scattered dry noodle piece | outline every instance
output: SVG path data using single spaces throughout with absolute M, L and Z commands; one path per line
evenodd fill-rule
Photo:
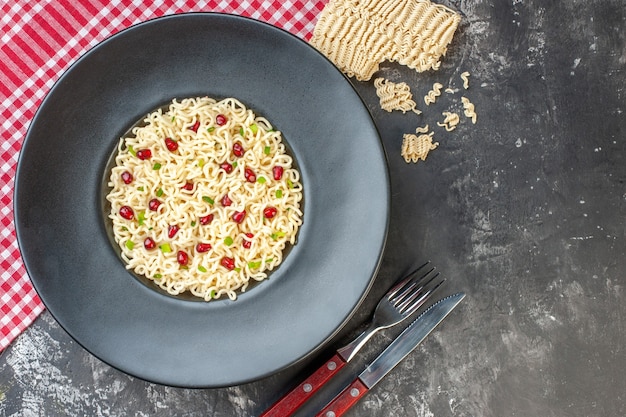
M 462 97 L 461 100 L 463 104 L 464 110 L 464 115 L 472 120 L 472 123 L 475 124 L 477 119 L 477 115 L 475 112 L 475 107 L 473 103 L 471 103 L 469 99 L 465 97 Z
M 406 162 L 406 163 L 413 162 L 415 163 L 421 160 L 425 161 L 429 152 L 437 147 L 439 143 L 437 142 L 432 143 L 432 136 L 434 132 L 427 134 L 422 134 L 418 136 L 414 134 L 404 134 L 403 137 L 402 149 L 401 154 Z
M 470 73 L 466 71 L 462 73 L 461 73 L 460 77 L 463 81 L 463 85 L 464 89 L 468 89 L 469 87 L 469 79 Z
M 454 130 L 458 124 L 460 120 L 459 116 L 457 113 L 447 112 L 443 112 L 442 115 L 445 116 L 443 123 L 437 121 L 437 125 L 445 128 L 447 132 Z
M 419 72 L 439 69 L 440 60 L 445 54 L 461 19 L 460 14 L 445 6 L 432 3 L 428 0 L 329 0 L 318 19 L 310 43 L 327 57 L 344 73 L 361 81 L 370 80 L 382 61 L 397 62 Z
M 390 112 L 394 110 L 399 110 L 404 113 L 407 111 L 412 111 L 417 114 L 421 114 L 421 111 L 416 108 L 416 104 L 413 100 L 409 85 L 403 82 L 399 83 L 394 83 L 381 77 L 374 80 L 374 84 L 376 88 L 376 92 L 380 100 L 380 105 L 382 109 Z
M 420 127 L 416 128 L 416 133 L 428 133 L 429 129 L 429 125 L 425 125 L 424 127 Z
M 437 97 L 441 96 L 441 90 L 443 87 L 443 85 L 439 83 L 434 83 L 433 86 L 432 90 L 430 90 L 424 98 L 426 105 L 429 105 L 435 102 Z

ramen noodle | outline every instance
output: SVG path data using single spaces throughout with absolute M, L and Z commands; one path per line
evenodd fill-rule
M 407 163 L 412 162 L 416 163 L 420 160 L 425 161 L 430 151 L 435 149 L 439 145 L 438 141 L 433 143 L 432 138 L 434 132 L 427 133 L 423 133 L 422 134 L 424 128 L 417 128 L 416 133 L 422 133 L 419 136 L 415 134 L 404 134 L 402 146 L 401 155 Z M 428 125 L 425 128 L 428 132 Z
M 432 89 L 427 94 L 424 98 L 424 101 L 426 105 L 431 105 L 429 104 L 435 103 L 437 96 L 438 98 L 441 94 L 441 90 L 443 87 L 443 85 L 439 83 L 434 83 Z
M 437 122 L 437 125 L 445 128 L 447 132 L 454 130 L 458 124 L 460 120 L 459 116 L 457 113 L 449 112 L 443 112 L 442 114 L 445 118 L 443 122 Z
M 383 61 L 397 62 L 419 72 L 439 69 L 441 56 L 445 56 L 447 49 L 460 22 L 460 15 L 447 7 L 424 0 L 329 0 L 318 19 L 310 43 L 327 57 L 344 73 L 361 81 L 370 80 Z
M 462 73 L 461 73 L 460 77 L 462 80 L 464 89 L 468 89 L 469 87 L 469 79 L 470 73 L 466 71 Z
M 109 217 L 112 222 L 114 238 L 129 269 L 151 280 L 173 296 L 187 291 L 207 301 L 225 296 L 235 300 L 238 291 L 245 291 L 251 281 L 261 281 L 282 262 L 284 248 L 296 243 L 296 236 L 302 221 L 301 200 L 303 191 L 299 173 L 293 166 L 293 160 L 286 152 L 281 133 L 275 130 L 267 119 L 257 116 L 236 99 L 229 98 L 219 101 L 207 97 L 172 100 L 167 109 L 160 109 L 147 115 L 141 126 L 133 128 L 131 134 L 120 140 L 108 185 L 111 189 L 106 198 L 112 206 Z
M 475 124 L 477 119 L 477 115 L 475 112 L 475 107 L 473 103 L 466 97 L 462 97 L 461 100 L 463 104 L 464 110 L 464 115 L 472 120 L 472 123 Z
M 421 114 L 421 111 L 416 108 L 416 104 L 412 97 L 410 87 L 405 82 L 398 83 L 394 83 L 381 77 L 374 80 L 374 83 L 381 108 L 389 112 L 395 110 L 399 110 L 405 113 L 408 111 L 412 111 L 417 114 Z

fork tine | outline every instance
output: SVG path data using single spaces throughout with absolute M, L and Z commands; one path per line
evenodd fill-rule
M 403 279 L 396 284 L 389 290 L 387 294 L 387 298 L 391 300 L 393 298 L 408 285 L 412 281 L 416 280 L 416 275 L 431 262 L 429 260 L 414 270 L 410 273 Z M 431 268 L 428 272 L 424 273 L 417 281 L 423 278 L 431 272 L 435 268 Z
M 417 291 L 413 296 L 406 300 L 400 308 L 401 314 L 411 315 L 413 312 L 417 311 L 438 288 L 442 285 L 445 280 L 443 277 L 440 281 L 430 288 L 424 291 Z
M 392 304 L 396 305 L 402 302 L 407 296 L 411 295 L 415 291 L 419 291 L 440 274 L 437 272 L 433 275 L 432 275 L 436 268 L 432 266 L 432 268 L 422 275 L 418 277 L 417 275 L 410 276 L 410 279 L 402 282 L 403 286 L 395 291 L 389 298 Z M 415 288 L 419 286 L 419 288 Z
M 435 272 L 435 268 L 432 268 L 424 278 L 417 281 L 409 283 L 403 291 L 391 301 L 396 308 L 400 308 L 406 305 L 411 302 L 411 300 L 416 298 L 417 296 L 425 291 L 428 285 L 432 283 L 434 279 L 440 275 L 439 272 Z M 422 282 L 427 276 L 429 277 L 427 281 L 423 283 Z

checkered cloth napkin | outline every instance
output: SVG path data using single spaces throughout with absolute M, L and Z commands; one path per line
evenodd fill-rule
M 283 0 L 275 1 L 246 0 L 242 1 L 130 0 L 0 0 L 0 87 L 2 134 L 0 154 L 0 220 L 2 227 L 0 234 L 0 351 L 7 347 L 45 308 L 34 290 L 21 260 L 13 222 L 13 195 L 14 179 L 19 152 L 29 124 L 42 100 L 59 76 L 79 57 L 102 40 L 129 26 L 160 16 L 186 12 L 211 11 L 242 15 L 264 21 L 287 30 L 307 41 L 312 34 L 316 19 L 328 0 L 308 1 Z

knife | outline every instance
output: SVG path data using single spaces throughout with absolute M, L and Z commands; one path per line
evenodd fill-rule
M 318 413 L 315 417 L 338 417 L 342 415 L 384 377 L 428 336 L 447 316 L 461 301 L 465 297 L 465 293 L 457 293 L 441 300 L 434 304 L 425 311 L 414 321 L 377 357 L 357 378 Z

